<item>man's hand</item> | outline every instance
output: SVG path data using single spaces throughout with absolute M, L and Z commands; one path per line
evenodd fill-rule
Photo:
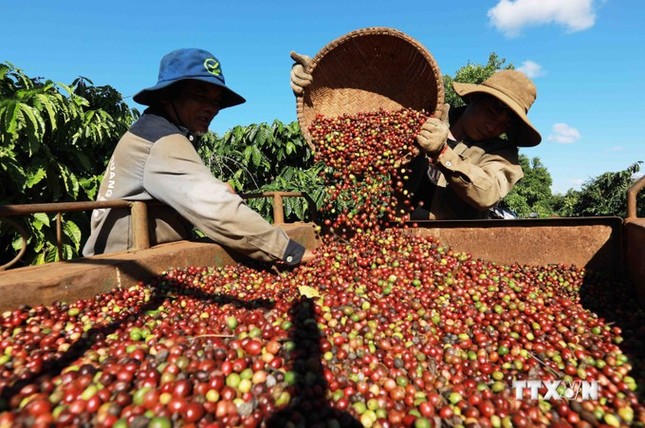
M 303 255 L 301 260 L 301 264 L 305 264 L 311 261 L 315 258 L 315 254 L 311 251 L 312 250 L 306 249 Z
M 416 140 L 419 145 L 429 156 L 433 157 L 441 152 L 446 144 L 450 132 L 449 129 L 448 115 L 450 106 L 449 104 L 444 104 L 442 108 L 438 108 L 435 113 L 436 117 L 432 117 L 426 120 L 416 138 Z
M 293 51 L 292 51 L 290 55 L 295 62 L 291 69 L 290 78 L 290 84 L 293 91 L 296 96 L 302 95 L 305 87 L 312 83 L 312 76 L 308 71 L 309 65 L 311 60 L 309 56 L 299 54 Z

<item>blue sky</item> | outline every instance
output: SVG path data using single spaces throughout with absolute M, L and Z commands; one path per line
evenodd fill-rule
M 553 193 L 563 193 L 606 172 L 622 171 L 637 161 L 645 161 L 645 3 L 641 0 L 538 0 L 386 1 L 382 0 L 270 1 L 181 1 L 155 0 L 93 2 L 70 0 L 59 2 L 36 0 L 14 1 L 0 0 L 0 62 L 8 61 L 32 77 L 41 77 L 69 85 L 78 76 L 88 77 L 96 85 L 111 85 L 123 94 L 130 106 L 142 108 L 130 99 L 136 91 L 155 84 L 161 56 L 179 47 L 199 47 L 209 50 L 220 59 L 228 85 L 246 98 L 246 104 L 221 111 L 210 127 L 220 135 L 235 125 L 279 121 L 288 122 L 296 120 L 295 100 L 289 86 L 290 50 L 313 56 L 334 39 L 359 28 L 381 26 L 394 28 L 416 39 L 430 51 L 443 73 L 451 76 L 465 64 L 485 64 L 492 51 L 534 79 L 539 95 L 528 116 L 544 138 L 539 146 L 520 150 L 530 158 L 538 157 L 553 176 Z

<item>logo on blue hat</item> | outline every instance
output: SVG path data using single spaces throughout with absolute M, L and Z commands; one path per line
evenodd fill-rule
M 222 73 L 220 63 L 214 58 L 209 58 L 204 61 L 204 66 L 207 72 L 216 76 L 220 76 Z

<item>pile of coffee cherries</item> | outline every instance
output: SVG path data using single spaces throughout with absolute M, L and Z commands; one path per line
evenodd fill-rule
M 348 240 L 327 237 L 312 263 L 281 272 L 244 266 L 174 268 L 152 281 L 80 301 L 16 309 L 0 316 L 0 426 L 194 427 L 305 426 L 337 427 L 520 426 L 637 426 L 645 417 L 643 405 L 637 394 L 637 379 L 643 380 L 643 344 L 645 317 L 627 283 L 570 266 L 499 265 L 459 253 L 427 237 L 407 235 L 404 230 L 390 229 L 357 234 Z M 556 396 L 545 400 L 546 386 L 539 387 L 540 399 L 516 396 L 515 381 L 561 382 Z M 597 383 L 597 397 L 581 399 L 580 382 Z

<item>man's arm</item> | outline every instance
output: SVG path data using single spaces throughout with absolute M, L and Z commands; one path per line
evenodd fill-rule
M 299 263 L 305 251 L 302 246 L 289 238 L 283 230 L 270 224 L 257 213 L 247 206 L 243 199 L 231 191 L 227 185 L 214 177 L 202 161 L 189 141 L 181 135 L 175 134 L 158 140 L 152 147 L 144 172 L 144 187 L 154 198 L 171 206 L 206 235 L 215 241 L 258 260 L 267 261 L 283 260 L 291 264 Z

